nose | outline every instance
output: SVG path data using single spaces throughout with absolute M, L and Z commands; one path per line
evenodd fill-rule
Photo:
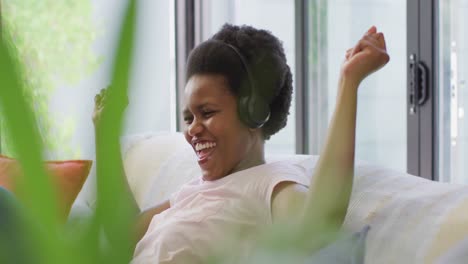
M 200 134 L 203 130 L 203 124 L 202 124 L 195 119 L 194 119 L 191 124 L 187 127 L 187 131 L 188 135 L 192 137 Z

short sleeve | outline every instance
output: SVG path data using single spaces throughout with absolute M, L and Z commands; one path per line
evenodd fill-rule
M 171 207 L 174 207 L 172 206 L 176 203 L 178 195 L 179 195 L 180 191 L 180 189 L 170 195 L 169 198 L 169 202 Z
M 272 200 L 273 192 L 275 188 L 279 184 L 283 182 L 290 182 L 299 184 L 308 187 L 310 183 L 310 181 L 306 174 L 306 172 L 303 167 L 292 164 L 277 162 L 272 168 L 271 175 L 271 179 L 266 185 L 266 189 L 265 202 L 268 206 L 268 211 L 270 220 L 271 220 Z

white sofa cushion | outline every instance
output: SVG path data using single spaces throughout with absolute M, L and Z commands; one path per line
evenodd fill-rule
M 367 224 L 371 226 L 367 242 L 366 263 L 432 263 L 458 243 L 468 236 L 468 190 L 466 186 L 434 182 L 403 173 L 372 165 L 359 161 L 356 165 L 354 185 L 350 203 L 344 226 L 349 231 L 357 231 Z M 140 207 L 145 208 L 156 204 L 167 198 L 184 183 L 200 174 L 194 153 L 181 134 L 162 133 L 128 138 L 124 148 L 124 165 L 131 188 Z M 297 163 L 312 174 L 318 157 L 299 155 L 288 155 L 286 156 L 267 156 L 267 162 L 285 159 Z
M 162 133 L 150 133 L 125 137 L 122 141 L 122 153 L 125 171 L 131 189 L 137 202 L 142 209 L 148 203 L 144 201 L 152 185 L 158 185 L 162 187 L 156 189 L 158 199 L 154 201 L 156 203 L 163 200 L 166 195 L 174 191 L 179 186 L 187 180 L 185 176 L 187 171 L 186 168 L 180 170 L 181 173 L 170 175 L 170 177 L 164 177 L 169 174 L 164 172 L 165 168 L 164 164 L 169 160 L 177 162 L 177 158 L 173 159 L 175 153 L 187 155 L 191 154 L 189 146 L 185 141 L 182 134 L 176 133 L 160 132 Z M 177 181 L 172 188 L 171 181 Z M 176 163 L 171 163 L 176 167 Z
M 439 264 L 447 263 L 454 264 L 466 264 L 468 261 L 468 238 L 467 238 L 449 250 L 442 256 L 440 257 L 436 263 Z
M 466 213 L 468 208 L 468 190 L 466 186 L 456 185 L 429 181 L 421 178 L 379 167 L 361 163 L 357 165 L 353 190 L 347 216 L 344 224 L 347 229 L 356 230 L 364 224 L 368 224 L 372 227 L 368 237 L 366 263 L 432 263 L 458 242 L 468 235 L 468 217 Z

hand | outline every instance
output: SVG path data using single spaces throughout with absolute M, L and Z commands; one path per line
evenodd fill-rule
M 109 108 L 109 106 L 105 106 L 108 104 L 109 93 L 108 92 L 109 87 L 105 88 L 107 89 L 101 89 L 100 93 L 96 94 L 94 98 L 94 103 L 95 101 L 94 108 L 92 118 L 95 128 L 97 127 L 100 121 L 103 110 Z M 121 109 L 123 112 L 128 104 L 128 98 L 125 97 L 123 104 L 123 107 L 119 107 L 116 109 Z
M 356 82 L 358 84 L 369 75 L 383 67 L 388 62 L 390 58 L 386 50 L 386 42 L 383 33 L 377 31 L 376 27 L 372 26 L 364 35 L 353 48 L 347 50 L 341 73 L 343 78 Z
M 94 98 L 94 108 L 92 116 L 92 120 L 95 127 L 96 127 L 100 119 L 102 111 L 104 108 L 107 89 L 101 89 L 100 93 L 96 94 Z

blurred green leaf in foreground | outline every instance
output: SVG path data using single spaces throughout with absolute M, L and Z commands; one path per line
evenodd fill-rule
M 2 28 L 0 47 L 0 106 L 7 134 L 11 136 L 8 144 L 19 161 L 25 174 L 24 181 L 17 183 L 20 195 L 16 197 L 20 202 L 19 209 L 23 212 L 19 215 L 26 220 L 19 229 L 24 230 L 17 241 L 4 241 L 5 236 L 0 235 L 0 257 L 12 255 L 9 251 L 16 248 L 28 249 L 17 254 L 29 254 L 31 263 L 128 263 L 133 252 L 129 245 L 131 213 L 125 199 L 118 200 L 125 187 L 119 174 L 123 172 L 112 166 L 97 166 L 98 202 L 95 215 L 79 224 L 71 223 L 64 225 L 59 222 L 55 195 L 43 166 L 42 157 L 44 143 L 37 128 L 36 116 L 25 95 L 26 84 L 24 76 L 27 66 L 21 64 L 15 45 L 15 37 Z M 119 158 L 118 146 L 123 111 L 119 110 L 126 97 L 130 66 L 136 1 L 130 0 L 123 24 L 119 46 L 116 56 L 111 92 L 113 96 L 109 99 L 109 106 L 102 117 L 102 140 L 96 155 L 101 157 L 102 164 L 114 164 Z M 19 247 L 10 243 L 18 241 L 25 246 Z M 103 239 L 102 230 L 106 230 L 107 239 Z

